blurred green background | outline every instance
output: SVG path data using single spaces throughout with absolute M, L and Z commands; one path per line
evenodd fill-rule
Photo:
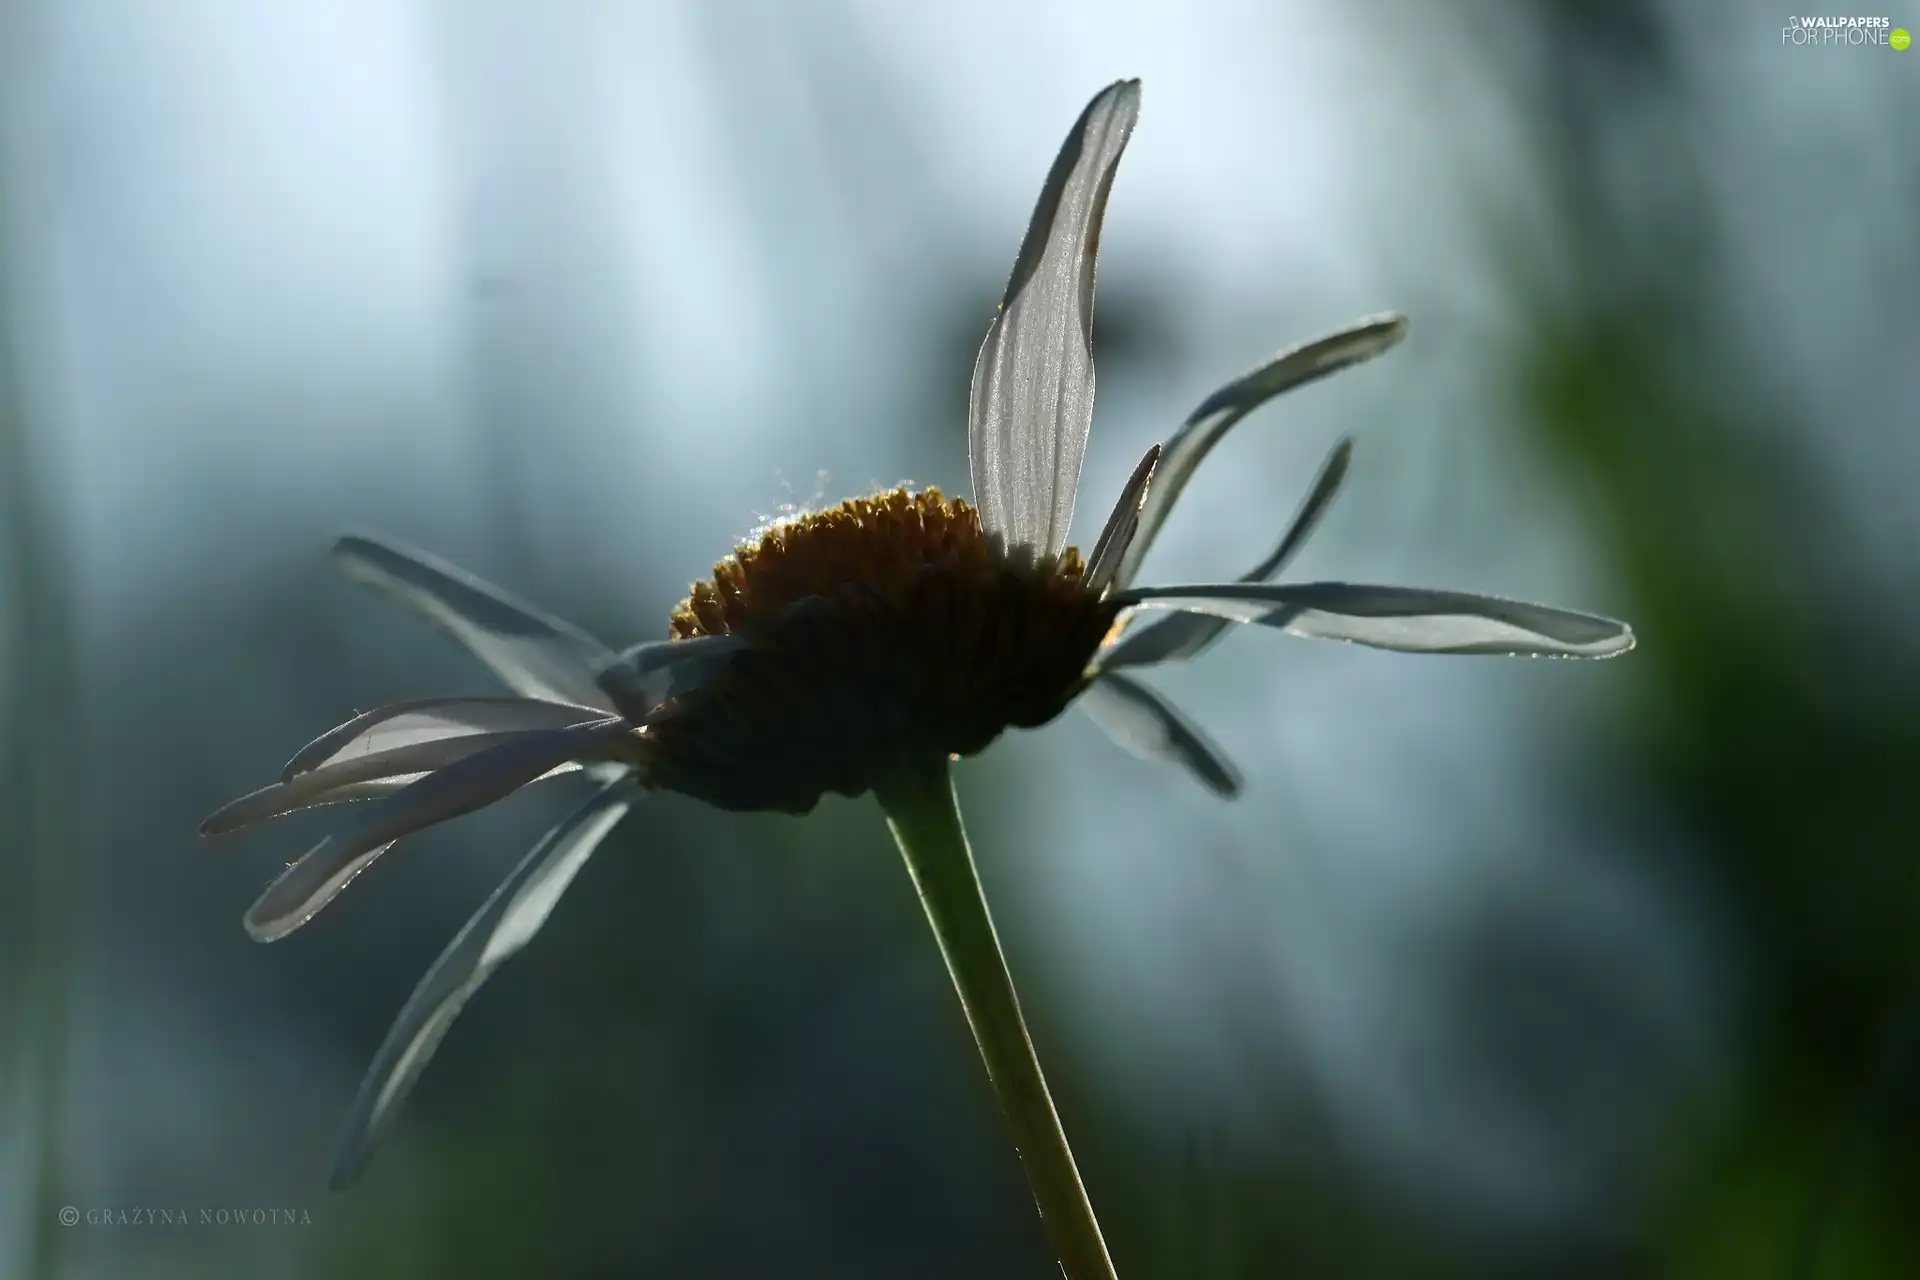
M 1048 1251 L 924 921 L 873 804 L 830 801 L 802 822 L 650 801 L 609 841 L 536 945 L 500 973 L 451 1034 L 392 1145 L 351 1193 L 323 1190 L 332 1148 L 365 1062 L 423 968 L 567 797 L 534 794 L 406 844 L 297 938 L 260 948 L 239 915 L 325 816 L 205 848 L 196 822 L 358 706 L 491 687 L 482 670 L 412 620 L 328 574 L 323 548 L 342 528 L 375 528 L 431 548 L 620 644 L 657 636 L 684 587 L 763 516 L 905 479 L 964 488 L 967 375 L 1053 150 L 1089 94 L 1118 75 L 1143 76 L 1147 102 L 1107 220 L 1096 337 L 1102 373 L 1079 541 L 1142 452 L 1212 388 L 1278 347 L 1386 307 L 1411 313 L 1413 337 L 1386 359 L 1266 409 L 1200 471 L 1145 580 L 1220 580 L 1261 554 L 1337 433 L 1358 433 L 1355 476 L 1299 572 L 1515 594 L 1631 619 L 1640 650 L 1602 665 L 1408 657 L 1247 633 L 1159 682 L 1245 766 L 1247 794 L 1231 805 L 1118 752 L 1075 714 L 959 770 L 985 881 L 1081 1166 L 1124 1277 L 1909 1277 L 1920 1275 L 1919 441 L 1910 394 L 1920 336 L 1920 52 L 1783 45 L 1785 15 L 1722 3 L 882 3 L 205 0 L 0 0 L 0 1276 L 1046 1276 Z M 292 1224 L 60 1226 L 61 1209 L 292 1211 Z

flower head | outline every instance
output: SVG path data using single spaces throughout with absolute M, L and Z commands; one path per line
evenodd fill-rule
M 222 833 L 318 804 L 369 802 L 274 881 L 246 917 L 254 936 L 272 941 L 302 925 L 399 839 L 551 777 L 583 771 L 600 787 L 517 866 L 416 989 L 367 1076 L 335 1183 L 354 1177 L 462 1004 L 498 964 L 530 940 L 594 847 L 644 789 L 671 789 L 727 809 L 807 812 L 826 791 L 857 797 L 912 763 L 980 752 L 1006 729 L 1039 727 L 1076 701 L 1129 750 L 1178 762 L 1219 793 L 1238 790 L 1238 773 L 1206 739 L 1130 669 L 1195 657 L 1236 621 L 1385 648 L 1424 652 L 1611 656 L 1633 645 L 1626 625 L 1590 615 L 1463 593 L 1327 582 L 1286 586 L 1272 581 L 1326 511 L 1347 469 L 1352 446 L 1340 442 L 1274 551 L 1235 583 L 1135 588 L 1139 565 L 1197 465 L 1236 424 L 1277 394 L 1370 358 L 1401 341 L 1405 320 L 1385 315 L 1287 351 L 1209 396 L 1169 440 L 1143 456 L 1085 556 L 1066 542 L 1093 408 L 1092 320 L 1095 262 L 1109 189 L 1138 112 L 1139 82 L 1126 80 L 1097 95 L 1073 127 L 1043 187 L 1004 298 L 975 364 L 967 426 L 973 503 L 903 487 L 783 521 L 721 560 L 670 616 L 668 637 L 619 652 L 452 567 L 386 542 L 349 536 L 335 550 L 344 571 L 393 595 L 462 643 L 519 696 L 417 700 L 368 712 L 327 733 L 293 757 L 278 781 L 219 810 L 202 829 Z

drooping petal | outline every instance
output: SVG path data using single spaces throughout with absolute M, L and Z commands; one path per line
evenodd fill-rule
M 602 748 L 631 729 L 625 719 L 613 718 L 567 729 L 531 731 L 467 757 L 367 806 L 341 831 L 327 837 L 280 875 L 246 914 L 246 929 L 259 941 L 275 941 L 306 923 L 355 877 L 401 837 L 491 804 L 567 762 L 602 757 Z
M 423 775 L 447 768 L 469 757 L 525 736 L 524 731 L 456 735 L 341 760 L 262 788 L 228 803 L 202 823 L 201 835 L 221 835 L 314 806 L 380 797 L 400 791 Z
M 1275 396 L 1381 354 L 1402 340 L 1408 324 L 1403 316 L 1391 313 L 1365 319 L 1346 329 L 1289 350 L 1214 392 L 1194 411 L 1166 445 L 1140 519 L 1140 526 L 1115 581 L 1122 587 L 1130 585 L 1162 524 L 1203 458 L 1239 421 Z
M 1130 677 L 1107 671 L 1093 680 L 1079 697 L 1078 704 L 1115 743 L 1141 759 L 1171 761 L 1184 767 L 1212 792 L 1229 798 L 1239 794 L 1242 776 L 1230 760 L 1160 694 Z
M 1195 613 L 1174 613 L 1133 629 L 1094 660 L 1095 669 L 1108 670 L 1198 657 L 1234 624 L 1231 619 Z M 1237 581 L 1245 583 L 1266 581 L 1277 576 L 1310 535 L 1342 485 L 1351 460 L 1352 440 L 1342 439 L 1323 464 L 1311 488 L 1274 550 Z
M 1158 443 L 1147 451 L 1124 487 L 1120 497 L 1088 559 L 1083 581 L 1090 591 L 1104 591 L 1117 573 L 1123 553 L 1137 530 L 1139 511 L 1148 491 L 1161 449 Z
M 1171 612 L 1146 623 L 1132 626 L 1106 650 L 1097 654 L 1090 666 L 1097 672 L 1112 672 L 1131 667 L 1149 666 L 1174 661 L 1187 661 L 1197 656 L 1234 625 L 1235 620 L 1214 615 L 1185 612 Z
M 726 659 L 746 647 L 744 640 L 732 635 L 709 635 L 687 639 L 647 642 L 626 649 L 598 673 L 596 680 L 622 714 L 633 720 L 643 719 L 663 702 L 702 686 L 725 668 Z
M 1325 582 L 1304 584 L 1228 584 L 1133 588 L 1115 597 L 1128 605 L 1201 613 L 1277 627 L 1302 636 L 1339 640 L 1403 652 L 1608 657 L 1633 648 L 1634 634 L 1625 623 L 1603 617 L 1502 598 L 1432 589 Z
M 295 788 L 286 783 L 276 783 L 246 794 L 228 803 L 204 820 L 199 829 L 201 836 L 214 837 L 232 834 L 251 826 L 309 808 L 378 798 L 391 795 L 425 776 L 423 772 L 401 772 L 377 778 L 355 781 L 341 781 L 327 786 Z
M 593 675 L 615 657 L 604 645 L 576 627 L 535 610 L 475 576 L 419 551 L 365 536 L 347 536 L 335 544 L 334 557 L 346 575 L 388 592 L 466 647 L 516 692 L 531 698 L 580 704 L 612 712 L 612 703 L 596 683 Z
M 321 735 L 295 755 L 283 769 L 282 780 L 355 757 L 375 754 L 414 744 L 479 733 L 509 733 L 535 729 L 556 729 L 604 718 L 607 712 L 596 708 L 529 698 L 489 697 L 446 697 L 403 701 L 374 708 Z
M 330 1184 L 336 1190 L 358 1179 L 373 1152 L 390 1132 L 404 1101 L 461 1009 L 497 967 L 533 939 L 585 861 L 631 808 L 633 797 L 620 782 L 601 789 L 543 837 L 487 899 L 439 957 L 415 989 L 376 1054 L 363 1081 Z
M 1242 582 L 1270 581 L 1275 578 L 1308 539 L 1340 490 L 1350 466 L 1353 446 L 1351 439 L 1343 438 L 1336 445 L 1322 465 L 1288 528 L 1272 552 L 1241 578 Z
M 1042 555 L 1056 555 L 1066 544 L 1092 410 L 1095 380 L 1091 344 L 1096 259 L 1102 222 L 1113 176 L 1139 112 L 1139 81 L 1115 82 L 1091 101 L 1068 136 L 1043 187 L 1000 308 L 976 359 L 969 410 L 969 457 L 972 482 L 984 529 L 1008 545 Z

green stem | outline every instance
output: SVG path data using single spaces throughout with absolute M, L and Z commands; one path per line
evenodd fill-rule
M 874 790 L 916 886 L 1007 1121 L 1031 1189 L 1068 1280 L 1115 1280 L 1115 1271 L 1042 1074 L 996 934 L 961 821 L 945 757 L 913 767 L 904 766 Z

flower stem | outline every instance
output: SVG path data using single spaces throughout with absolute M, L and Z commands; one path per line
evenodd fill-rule
M 1067 1280 L 1115 1280 L 1115 1271 L 1042 1074 L 996 934 L 961 821 L 945 757 L 900 769 L 874 789 L 916 887 L 1012 1134 L 1031 1189 Z

